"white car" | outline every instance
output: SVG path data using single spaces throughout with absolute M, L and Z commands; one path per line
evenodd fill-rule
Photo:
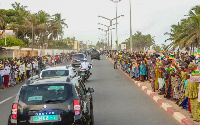
M 41 71 L 40 76 L 40 78 L 50 77 L 59 76 L 67 76 L 65 77 L 69 76 L 71 78 L 72 78 L 76 76 L 76 72 L 74 68 L 71 66 L 58 66 L 54 67 L 50 67 Z

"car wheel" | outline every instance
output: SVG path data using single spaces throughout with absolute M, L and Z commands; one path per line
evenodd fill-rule
M 100 57 L 97 59 L 100 60 Z

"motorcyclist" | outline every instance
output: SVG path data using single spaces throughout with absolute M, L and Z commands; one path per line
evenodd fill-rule
M 80 69 L 84 69 L 87 70 L 91 69 L 91 65 L 88 63 L 86 58 L 84 58 L 84 62 L 81 63 L 80 68 Z
M 86 70 L 88 75 L 90 74 L 90 70 L 92 67 L 89 63 L 89 61 L 88 63 L 86 58 L 84 58 L 84 62 L 81 63 L 80 68 L 81 69 L 85 69 Z

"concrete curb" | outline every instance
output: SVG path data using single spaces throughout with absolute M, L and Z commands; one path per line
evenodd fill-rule
M 154 92 L 153 92 L 144 85 L 138 81 L 133 80 L 135 81 L 133 82 L 137 85 L 147 94 L 155 101 L 166 111 L 171 115 L 182 124 L 185 125 L 197 125 L 194 122 L 187 118 L 182 114 L 170 105 L 168 103 L 167 104 L 165 100 L 160 97 Z M 113 60 L 109 59 L 111 58 L 106 58 L 113 64 L 114 64 Z M 128 74 L 127 76 L 126 72 L 125 74 L 120 68 L 120 72 L 121 70 L 126 76 L 130 78 Z

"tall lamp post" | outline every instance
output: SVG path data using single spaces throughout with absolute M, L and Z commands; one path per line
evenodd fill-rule
M 116 50 L 118 50 L 118 39 L 117 26 L 117 6 L 118 2 L 122 1 L 120 0 L 110 0 L 116 4 Z
M 101 16 L 97 16 L 103 18 L 107 20 L 109 20 L 110 24 L 110 26 L 114 25 L 112 23 L 112 21 L 122 16 L 125 16 L 123 15 L 119 15 L 121 16 L 117 16 L 116 18 L 111 19 Z M 110 44 L 112 45 L 112 43 Z M 112 46 L 111 47 L 112 50 Z M 116 24 L 117 24 L 117 23 L 116 22 Z M 108 30 L 109 30 L 109 29 L 108 28 Z

